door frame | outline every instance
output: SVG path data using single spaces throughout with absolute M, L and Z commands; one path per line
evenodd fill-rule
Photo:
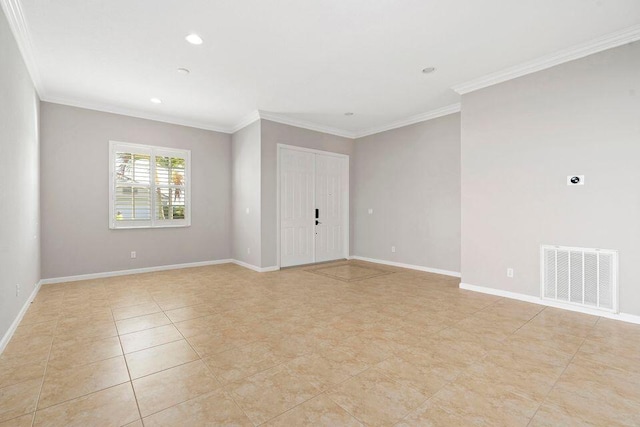
M 277 235 L 277 268 L 281 269 L 281 178 L 280 174 L 281 170 L 280 159 L 282 149 L 293 150 L 342 158 L 346 160 L 345 169 L 345 177 L 346 181 L 345 190 L 343 196 L 343 215 L 345 228 L 345 232 L 343 238 L 343 255 L 345 259 L 349 259 L 350 227 L 350 196 L 349 192 L 350 186 L 350 155 L 326 151 L 278 143 L 277 146 L 277 188 L 276 195 L 277 199 L 276 203 L 277 209 L 277 225 L 276 229 Z M 314 259 L 315 261 L 315 232 L 314 234 L 314 246 L 313 244 Z M 315 201 L 315 184 L 314 186 L 314 203 Z M 315 182 L 315 171 L 314 173 L 314 184 Z

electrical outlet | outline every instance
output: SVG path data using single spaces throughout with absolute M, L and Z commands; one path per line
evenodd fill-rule
M 20 292 L 21 286 L 20 284 L 16 284 L 16 297 L 19 296 Z
M 512 268 L 507 268 L 507 277 L 512 278 L 514 277 L 514 269 Z
M 138 256 L 137 255 L 136 251 L 131 251 L 130 257 L 132 258 L 130 259 L 134 259 Z
M 394 246 L 391 247 L 391 252 L 394 253 L 396 252 L 396 247 Z
M 368 209 L 368 214 L 371 215 L 373 214 L 373 209 L 371 208 Z
M 251 248 L 247 248 L 247 254 L 251 254 Z

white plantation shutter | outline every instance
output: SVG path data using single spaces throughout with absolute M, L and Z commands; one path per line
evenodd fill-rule
M 132 152 L 132 150 L 123 147 L 115 151 L 115 170 L 113 171 L 115 175 L 115 219 L 119 221 L 150 221 L 151 217 L 150 179 L 151 173 L 150 156 L 150 152 Z
M 109 220 L 110 228 L 129 228 L 186 226 L 190 225 L 190 151 L 126 143 L 110 142 L 110 205 Z
M 163 220 L 184 219 L 186 206 L 186 168 L 187 158 L 179 153 L 173 152 L 167 152 L 163 150 L 158 150 L 155 154 L 155 180 L 156 186 L 155 195 L 156 199 L 155 220 Z

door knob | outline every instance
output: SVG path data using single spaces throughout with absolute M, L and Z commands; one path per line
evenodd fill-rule
M 315 222 L 315 225 L 317 225 L 321 224 L 321 221 L 320 223 L 317 219 Z

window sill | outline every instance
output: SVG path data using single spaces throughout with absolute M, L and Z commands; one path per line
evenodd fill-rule
M 110 226 L 109 229 L 114 230 L 120 230 L 143 229 L 154 229 L 177 228 L 184 228 L 189 227 L 192 225 L 190 224 L 170 224 L 172 225 L 150 226 L 146 225 L 136 226 L 122 226 L 118 227 Z

